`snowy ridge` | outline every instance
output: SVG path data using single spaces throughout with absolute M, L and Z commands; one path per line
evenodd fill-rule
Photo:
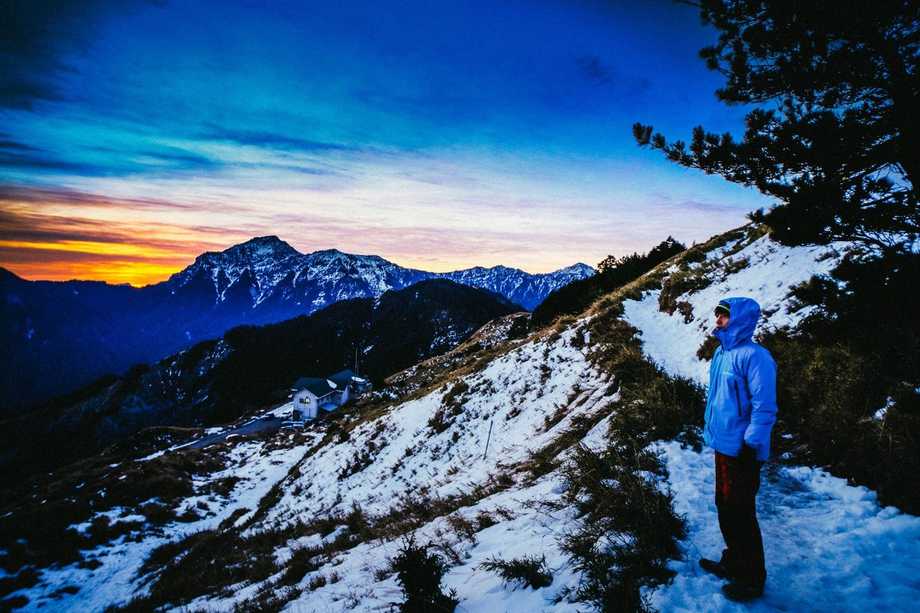
M 448 387 L 396 407 L 389 415 L 365 424 L 353 431 L 348 441 L 323 447 L 296 476 L 284 481 L 284 495 L 263 520 L 249 531 L 325 514 L 347 513 L 354 503 L 372 515 L 388 511 L 399 498 L 409 493 L 443 497 L 467 491 L 475 484 L 485 484 L 566 429 L 574 417 L 603 410 L 615 397 L 607 393 L 608 381 L 588 366 L 582 352 L 567 345 L 571 332 L 560 343 L 530 342 L 493 361 L 481 372 L 464 379 L 472 393 L 450 428 L 435 435 L 426 423 L 441 404 Z M 513 487 L 487 497 L 458 512 L 469 520 L 481 512 L 510 511 L 513 518 L 484 530 L 473 543 L 448 536 L 447 518 L 438 518 L 417 531 L 422 540 L 446 538 L 465 562 L 451 569 L 447 581 L 469 599 L 463 610 L 532 610 L 557 594 L 567 582 L 559 581 L 522 599 L 501 589 L 501 580 L 475 569 L 490 554 L 506 555 L 509 538 L 523 551 L 540 551 L 559 569 L 565 566 L 554 538 L 561 528 L 536 509 L 527 510 L 526 506 L 559 494 L 562 485 L 554 475 L 529 487 Z M 372 611 L 399 601 L 400 591 L 393 576 L 381 580 L 374 576 L 396 552 L 400 542 L 362 544 L 339 555 L 331 567 L 307 575 L 301 583 L 334 570 L 341 579 L 306 594 L 288 606 L 303 611 L 347 610 Z M 377 450 L 370 464 L 360 472 L 341 477 L 355 457 L 369 449 L 372 440 Z M 555 373 L 542 392 L 533 384 L 540 379 L 540 364 L 553 364 Z M 573 407 L 563 420 L 544 431 L 544 419 L 563 406 Z M 234 601 L 201 599 L 192 605 L 222 609 Z M 483 458 L 490 420 L 493 424 L 488 454 Z M 574 385 L 584 386 L 578 397 L 568 401 Z
M 435 433 L 427 423 L 443 404 L 450 387 L 446 385 L 434 392 L 403 404 L 386 417 L 360 426 L 345 443 L 325 447 L 311 459 L 311 470 L 290 485 L 300 493 L 293 495 L 291 487 L 270 514 L 269 520 L 287 521 L 299 514 L 346 512 L 355 501 L 372 514 L 387 511 L 399 493 L 426 490 L 439 497 L 460 493 L 471 483 L 484 483 L 503 468 L 525 460 L 531 452 L 546 444 L 576 415 L 598 409 L 613 398 L 606 393 L 608 381 L 588 365 L 582 352 L 561 342 L 554 345 L 532 341 L 493 361 L 482 371 L 460 380 L 471 389 L 460 412 L 443 432 Z M 580 394 L 581 405 L 548 431 L 542 431 L 543 420 L 555 410 L 568 404 L 567 399 L 575 385 L 584 390 Z M 350 459 L 373 447 L 377 448 L 368 468 L 343 478 L 339 476 Z M 538 386 L 542 365 L 548 365 L 554 373 L 543 386 Z M 490 421 L 493 425 L 488 455 L 483 459 Z
M 707 254 L 706 262 L 717 267 L 708 277 L 709 286 L 680 297 L 692 307 L 692 315 L 687 322 L 682 313 L 676 311 L 671 315 L 658 309 L 661 290 L 646 291 L 640 301 L 628 300 L 624 302 L 624 319 L 640 330 L 645 353 L 669 372 L 706 384 L 708 376 L 708 362 L 699 359 L 695 353 L 709 335 L 712 327 L 712 310 L 721 298 L 733 296 L 749 296 L 757 300 L 761 307 L 762 317 L 756 332 L 788 326 L 794 328 L 808 313 L 807 308 L 791 312 L 787 295 L 792 286 L 808 280 L 813 275 L 827 274 L 839 263 L 847 245 L 787 247 L 777 244 L 766 235 L 751 241 L 741 238 Z M 726 275 L 723 268 L 741 262 L 749 262 L 746 267 Z M 690 268 L 699 270 L 703 264 L 691 264 Z M 677 267 L 673 266 L 668 271 L 674 273 Z
M 369 516 L 382 516 L 407 497 L 443 499 L 480 488 L 485 494 L 412 530 L 420 543 L 433 542 L 456 556 L 442 582 L 460 597 L 459 611 L 572 611 L 586 608 L 561 598 L 566 588 L 577 584 L 580 576 L 560 548 L 559 536 L 579 523 L 573 508 L 548 513 L 541 502 L 560 501 L 564 486 L 559 470 L 531 480 L 523 472 L 532 452 L 544 447 L 580 419 L 594 424 L 580 442 L 594 449 L 604 444 L 608 418 L 617 398 L 615 376 L 597 369 L 586 357 L 592 348 L 586 316 L 559 330 L 546 330 L 523 339 L 493 344 L 513 323 L 512 315 L 484 328 L 442 360 L 432 359 L 393 377 L 396 399 L 360 417 L 351 430 L 328 431 L 318 422 L 301 434 L 280 433 L 264 441 L 248 441 L 229 447 L 227 468 L 200 478 L 196 493 L 179 504 L 182 509 L 206 505 L 211 516 L 189 524 L 171 524 L 165 534 L 148 536 L 137 543 L 121 540 L 94 553 L 102 566 L 93 571 L 71 567 L 48 571 L 39 585 L 23 592 L 34 604 L 66 583 L 82 586 L 77 593 L 59 597 L 54 606 L 96 610 L 146 594 L 150 583 L 135 575 L 145 556 L 159 543 L 231 520 L 246 536 L 348 512 L 357 505 Z M 645 593 L 661 611 L 863 611 L 908 610 L 920 595 L 920 518 L 879 506 L 873 493 L 813 468 L 772 466 L 765 470 L 759 503 L 769 574 L 766 597 L 748 608 L 730 603 L 720 594 L 720 583 L 697 569 L 697 557 L 718 555 L 722 544 L 714 508 L 711 452 L 694 452 L 673 442 L 656 443 L 669 469 L 676 511 L 686 516 L 689 534 L 681 544 L 685 559 L 670 562 L 677 575 L 672 583 Z M 706 260 L 690 266 L 706 278 L 707 285 L 678 298 L 692 306 L 692 314 L 659 312 L 659 289 L 623 303 L 625 319 L 640 331 L 646 353 L 672 373 L 705 378 L 695 351 L 705 338 L 712 305 L 723 295 L 752 295 L 765 309 L 764 326 L 794 325 L 803 315 L 779 309 L 791 285 L 833 267 L 844 247 L 791 249 L 748 234 L 707 253 Z M 403 595 L 388 565 L 400 546 L 399 538 L 378 538 L 335 552 L 293 585 L 286 611 L 381 611 L 400 601 Z M 528 589 L 506 584 L 479 565 L 492 555 L 506 559 L 524 555 L 544 556 L 554 579 L 549 587 Z M 187 603 L 185 610 L 226 610 L 270 588 L 280 579 L 281 571 L 259 582 L 243 582 Z M 335 539 L 339 529 L 328 535 L 306 533 L 276 549 L 275 560 L 283 566 L 299 549 Z M 495 522 L 464 538 L 452 525 L 458 517 L 473 522 L 484 513 Z M 229 476 L 240 478 L 226 497 L 205 493 L 210 485 Z M 481 351 L 481 365 L 450 373 L 460 355 Z M 427 368 L 441 373 L 414 387 L 408 382 Z M 681 269 L 670 261 L 652 273 L 674 274 Z
M 252 309 L 267 301 L 290 303 L 300 306 L 307 313 L 340 300 L 363 297 L 376 297 L 391 289 L 400 289 L 422 280 L 433 278 L 445 278 L 463 284 L 495 292 L 531 310 L 554 290 L 571 282 L 594 274 L 594 268 L 580 263 L 550 273 L 532 274 L 518 269 L 501 266 L 489 268 L 477 267 L 445 273 L 435 273 L 401 267 L 378 256 L 350 254 L 331 249 L 302 254 L 276 236 L 266 236 L 252 239 L 219 252 L 210 252 L 200 255 L 193 264 L 173 276 L 166 282 L 173 293 L 201 279 L 206 279 L 213 289 L 215 304 L 227 301 L 236 293 L 250 294 Z
M 252 309 L 272 297 L 282 301 L 292 301 L 305 307 L 307 312 L 340 300 L 359 297 L 377 296 L 391 289 L 399 289 L 428 277 L 429 273 L 400 267 L 379 257 L 348 254 L 333 249 L 302 254 L 276 236 L 255 238 L 219 253 L 211 252 L 203 254 L 190 266 L 171 277 L 167 283 L 175 289 L 181 288 L 199 278 L 208 278 L 212 284 L 216 303 L 224 302 L 235 287 L 250 292 Z
M 348 511 L 354 502 L 373 514 L 388 510 L 401 494 L 423 493 L 437 497 L 456 494 L 496 478 L 563 431 L 576 416 L 604 411 L 617 396 L 609 393 L 610 381 L 587 363 L 583 349 L 576 349 L 569 344 L 576 331 L 570 329 L 555 340 L 534 339 L 493 360 L 486 368 L 463 379 L 471 389 L 462 410 L 447 429 L 436 435 L 427 423 L 452 387 L 445 385 L 417 399 L 395 406 L 388 414 L 357 427 L 345 441 L 320 445 L 321 432 L 309 430 L 305 440 L 277 449 L 270 443 L 244 443 L 231 449 L 227 469 L 207 476 L 196 484 L 203 493 L 209 485 L 231 476 L 240 479 L 226 499 L 200 493 L 181 502 L 179 510 L 207 507 L 211 518 L 188 524 L 178 524 L 169 541 L 205 529 L 211 529 L 237 511 L 235 524 L 241 526 L 251 519 L 259 501 L 275 484 L 282 484 L 283 495 L 267 514 L 246 529 L 249 534 L 301 519 Z M 557 594 L 567 584 L 561 580 L 521 601 L 500 589 L 501 580 L 475 569 L 485 557 L 506 549 L 505 538 L 511 536 L 524 552 L 539 544 L 553 565 L 564 571 L 564 562 L 552 536 L 561 530 L 536 509 L 526 511 L 522 505 L 543 500 L 562 491 L 558 476 L 551 475 L 530 487 L 511 487 L 460 511 L 463 516 L 474 516 L 481 511 L 509 510 L 512 518 L 488 529 L 476 542 L 452 543 L 470 563 L 452 569 L 450 577 L 466 578 L 462 592 L 482 605 L 473 610 L 489 611 L 504 606 L 526 611 Z M 101 567 L 91 571 L 75 568 L 47 572 L 43 588 L 28 591 L 30 600 L 49 597 L 60 585 L 75 584 L 84 587 L 66 600 L 67 606 L 94 611 L 144 591 L 144 583 L 135 576 L 144 558 L 166 539 L 155 535 L 139 543 L 122 542 L 96 552 Z M 293 610 L 372 610 L 397 601 L 399 590 L 393 578 L 376 580 L 374 571 L 384 567 L 399 543 L 364 544 L 342 553 L 333 564 L 341 580 L 305 594 L 303 600 L 290 603 Z M 189 605 L 194 609 L 222 610 L 254 594 L 259 586 L 238 586 L 232 598 L 202 598 Z M 378 451 L 365 469 L 342 477 L 355 458 L 367 450 L 372 441 Z M 420 538 L 444 530 L 444 517 L 419 529 Z M 566 408 L 564 417 L 546 429 L 546 419 Z M 488 454 L 483 458 L 490 420 L 492 425 Z M 552 368 L 552 375 L 541 385 L 545 366 Z M 328 569 L 306 575 L 303 584 L 317 574 L 329 573 Z M 277 552 L 282 560 L 290 551 Z M 289 549 L 305 544 L 291 543 Z
M 442 374 L 453 370 L 460 366 L 471 351 L 491 350 L 502 345 L 510 336 L 514 326 L 524 329 L 530 317 L 529 313 L 516 313 L 507 316 L 494 319 L 484 325 L 461 344 L 446 352 L 423 361 L 391 376 L 386 380 L 387 386 L 385 393 L 386 397 L 391 398 L 405 397 L 428 385 Z
M 505 296 L 510 300 L 528 309 L 533 309 L 551 293 L 563 286 L 594 274 L 594 269 L 586 264 L 579 263 L 550 273 L 531 274 L 519 269 L 498 266 L 491 268 L 476 267 L 469 269 L 445 273 L 440 275 L 456 282 L 488 290 Z

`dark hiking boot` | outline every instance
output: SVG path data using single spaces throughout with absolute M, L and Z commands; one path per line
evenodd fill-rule
M 763 596 L 764 587 L 764 583 L 752 583 L 737 581 L 733 581 L 723 586 L 722 591 L 726 598 L 733 601 L 740 602 L 749 601 Z
M 730 579 L 732 576 L 730 571 L 722 562 L 704 558 L 700 558 L 699 563 L 700 567 L 707 572 L 724 579 Z

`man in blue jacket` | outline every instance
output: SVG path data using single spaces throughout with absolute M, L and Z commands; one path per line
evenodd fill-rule
M 750 298 L 737 297 L 722 300 L 715 309 L 716 327 L 713 333 L 721 343 L 711 361 L 708 397 L 705 414 L 704 441 L 715 450 L 716 502 L 720 526 L 726 546 L 719 561 L 702 558 L 699 563 L 707 571 L 731 581 L 722 588 L 725 595 L 734 600 L 749 600 L 762 595 L 766 578 L 762 538 L 756 516 L 755 499 L 760 483 L 760 467 L 769 457 L 771 431 L 776 418 L 776 365 L 769 351 L 752 340 L 752 335 L 760 316 L 760 306 Z

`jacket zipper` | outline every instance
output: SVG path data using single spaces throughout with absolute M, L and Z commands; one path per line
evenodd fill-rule
M 710 391 L 707 406 L 707 414 L 705 422 L 711 436 L 712 433 L 711 425 L 712 409 L 712 403 L 715 393 L 715 381 L 710 381 Z M 724 350 L 719 352 L 719 361 L 717 367 L 713 369 L 717 375 L 721 372 L 721 362 L 723 358 Z M 716 375 L 716 382 L 720 378 Z

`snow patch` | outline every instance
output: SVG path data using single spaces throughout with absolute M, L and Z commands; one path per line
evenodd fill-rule
M 694 452 L 673 441 L 656 445 L 663 454 L 670 474 L 670 484 L 675 496 L 675 510 L 686 517 L 690 534 L 682 544 L 685 560 L 673 561 L 670 566 L 677 574 L 672 584 L 649 593 L 652 605 L 663 611 L 911 611 L 920 595 L 920 517 L 903 514 L 893 507 L 879 507 L 875 493 L 862 486 L 854 487 L 820 469 L 804 467 L 785 468 L 774 465 L 764 472 L 758 499 L 758 518 L 763 534 L 768 577 L 764 597 L 745 606 L 728 601 L 721 595 L 721 581 L 698 568 L 699 557 L 719 558 L 723 545 L 714 502 L 713 451 Z

